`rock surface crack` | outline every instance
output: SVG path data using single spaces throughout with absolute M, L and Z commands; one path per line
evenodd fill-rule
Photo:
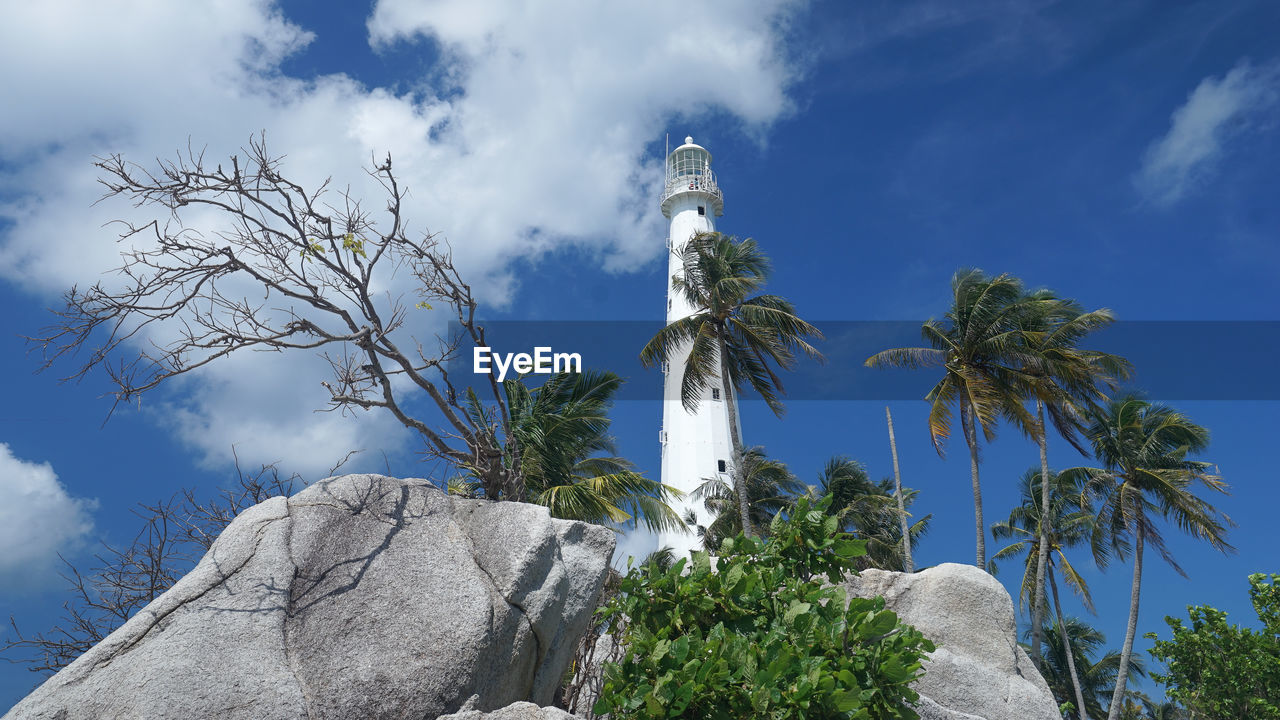
M 295 586 L 300 574 L 297 562 L 293 553 L 293 534 L 295 521 L 292 515 L 292 508 L 286 503 L 286 519 L 288 523 L 285 541 L 285 548 L 290 568 L 291 574 L 286 591 L 284 611 L 281 620 L 281 634 L 282 650 L 288 669 L 294 680 L 303 701 L 303 707 L 308 718 L 314 719 L 315 715 L 312 709 L 312 700 L 305 683 L 298 672 L 298 663 L 290 641 L 290 621 L 294 615 L 294 596 Z
M 460 528 L 463 536 L 467 539 L 469 553 L 474 564 L 488 580 L 493 594 L 498 596 L 509 606 L 515 609 L 527 625 L 535 643 L 535 659 L 530 676 L 524 685 L 532 691 L 533 683 L 545 659 L 543 652 L 544 640 L 539 634 L 526 609 L 520 604 L 513 601 L 504 594 L 496 580 L 480 560 L 476 552 L 475 545 L 470 535 L 465 528 Z

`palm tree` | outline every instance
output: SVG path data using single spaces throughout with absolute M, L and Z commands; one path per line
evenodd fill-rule
M 1189 716 L 1188 712 L 1176 703 L 1170 702 L 1157 702 L 1142 692 L 1134 691 L 1127 691 L 1124 704 L 1120 716 L 1121 720 L 1186 720 Z
M 809 490 L 814 499 L 832 496 L 832 501 L 827 508 L 827 512 L 840 518 L 840 529 L 866 541 L 867 554 L 857 559 L 860 569 L 874 568 L 903 571 L 906 563 L 902 530 L 906 510 L 914 501 L 918 491 L 907 488 L 902 494 L 903 512 L 897 509 L 893 480 L 886 478 L 878 482 L 872 481 L 862 463 L 844 456 L 836 456 L 829 459 L 819 476 L 818 484 Z M 913 546 L 927 530 L 932 516 L 926 515 L 908 526 L 908 542 Z
M 886 416 L 890 446 L 893 464 L 895 495 L 899 515 L 900 527 L 900 536 L 902 540 L 902 572 L 911 573 L 915 570 L 911 551 L 910 531 L 903 496 L 898 456 L 892 416 L 889 406 L 885 405 Z
M 1021 368 L 1034 365 L 1034 359 L 1025 350 L 1019 317 L 1030 310 L 1020 281 L 1006 273 L 990 279 L 979 269 L 962 269 L 952 279 L 953 303 L 942 322 L 930 319 L 922 325 L 922 337 L 931 347 L 900 348 L 883 351 L 865 361 L 869 367 L 899 367 L 904 368 L 943 367 L 943 377 L 924 398 L 930 403 L 929 429 L 936 451 L 943 454 L 943 443 L 950 435 L 952 404 L 959 408 L 961 424 L 970 455 L 971 480 L 974 497 L 977 567 L 986 568 L 985 533 L 979 471 L 979 428 L 988 441 L 994 438 L 997 422 L 1003 416 L 1023 428 L 1031 428 L 1035 423 L 1020 401 L 1018 382 Z
M 1087 584 L 1065 554 L 1065 549 L 1087 543 L 1093 534 L 1094 518 L 1086 502 L 1083 487 L 1069 476 L 1050 474 L 1051 492 L 1042 492 L 1044 473 L 1033 466 L 1024 473 L 1020 481 L 1021 503 L 1012 510 L 1007 521 L 992 523 L 992 534 L 995 539 L 1011 538 L 1015 541 L 993 555 L 990 571 L 995 575 L 997 561 L 1023 556 L 1023 572 L 1019 595 L 1019 609 L 1026 603 L 1045 603 L 1043 588 L 1034 587 L 1047 575 L 1053 587 L 1053 601 L 1060 633 L 1064 627 L 1062 609 L 1054 572 L 1059 563 L 1065 578 L 1090 612 L 1095 611 Z M 1086 705 L 1070 646 L 1070 639 L 1064 635 L 1060 639 L 1066 650 L 1065 659 L 1075 698 L 1073 702 L 1079 711 L 1080 720 L 1086 720 Z M 1047 536 L 1051 553 L 1045 572 L 1040 569 L 1038 548 Z M 1043 612 L 1032 612 L 1033 621 L 1043 617 Z M 1041 634 L 1032 630 L 1031 635 L 1034 643 Z M 1037 666 L 1043 670 L 1043 664 L 1037 657 Z
M 1141 700 L 1144 712 L 1143 720 L 1187 720 L 1189 714 L 1187 710 L 1174 702 L 1168 701 L 1156 701 L 1143 696 Z
M 679 492 L 636 471 L 630 462 L 618 456 L 614 439 L 607 433 L 611 422 L 607 414 L 623 379 L 608 371 L 588 371 L 581 373 L 551 374 L 542 386 L 530 389 L 521 379 L 507 379 L 503 386 L 512 438 L 504 444 L 509 464 L 519 463 L 530 502 L 547 506 L 553 517 L 632 527 L 638 522 L 653 531 L 685 528 L 680 516 L 665 502 L 679 496 Z M 475 478 L 455 478 L 448 483 L 451 494 L 474 494 L 479 487 Z M 473 413 L 485 412 L 477 401 L 468 408 Z
M 670 546 L 663 546 L 649 553 L 640 563 L 640 567 L 650 567 L 654 569 L 658 572 L 665 572 L 675 565 L 676 559 L 674 549 Z
M 1104 392 L 1114 390 L 1119 380 L 1129 377 L 1132 368 L 1126 360 L 1103 352 L 1082 350 L 1076 347 L 1085 336 L 1112 323 L 1115 317 L 1107 308 L 1085 313 L 1077 301 L 1060 298 L 1048 290 L 1039 290 L 1026 297 L 1028 311 L 1020 315 L 1020 323 L 1030 364 L 1023 365 L 1020 379 L 1026 395 L 1034 402 L 1037 422 L 1030 428 L 1039 447 L 1041 471 L 1041 507 L 1049 506 L 1050 483 L 1047 444 L 1046 411 L 1058 432 L 1084 455 L 1076 433 L 1083 408 L 1094 407 L 1107 399 Z M 1031 660 L 1040 666 L 1040 629 L 1043 623 L 1045 576 L 1050 552 L 1048 535 L 1043 531 L 1039 539 L 1032 608 Z
M 686 411 L 695 412 L 703 393 L 718 376 L 727 411 L 735 474 L 742 473 L 744 458 L 735 393 L 749 383 L 777 416 L 784 412 L 781 402 L 782 384 L 770 363 L 784 369 L 793 368 L 797 349 L 818 360 L 823 357 L 807 340 L 823 337 L 817 328 L 798 318 L 791 303 L 777 295 L 752 295 L 763 288 L 770 270 L 769 261 L 752 239 L 740 240 L 717 232 L 695 234 L 678 252 L 683 270 L 672 277 L 672 289 L 682 294 L 694 313 L 665 326 L 644 346 L 640 357 L 646 368 L 668 361 L 679 353 L 686 353 L 680 396 Z M 748 483 L 735 483 L 740 523 L 745 534 L 753 535 L 749 514 Z
M 1083 698 L 1083 708 L 1087 716 L 1102 717 L 1114 685 L 1120 662 L 1120 653 L 1110 649 L 1098 657 L 1098 653 L 1105 647 L 1105 638 L 1102 633 L 1074 617 L 1062 617 L 1042 630 L 1046 645 L 1042 673 L 1058 703 L 1070 702 L 1078 707 L 1080 701 L 1075 693 L 1070 668 L 1074 665 Z M 1132 674 L 1145 676 L 1145 667 L 1140 658 L 1134 657 L 1131 669 Z M 1030 636 L 1029 628 L 1024 635 Z
M 734 474 L 734 483 L 745 482 L 750 522 L 753 527 L 768 528 L 775 514 L 790 508 L 796 497 L 805 491 L 806 486 L 798 481 L 783 462 L 768 458 L 762 447 L 755 447 L 746 451 L 743 457 L 741 473 Z M 740 515 L 733 511 L 739 495 L 736 489 L 718 475 L 706 479 L 692 494 L 693 499 L 702 500 L 713 520 L 709 526 L 697 528 L 705 550 L 715 551 L 724 539 L 733 537 L 742 532 Z
M 1149 402 L 1133 394 L 1115 399 L 1095 413 L 1087 434 L 1102 468 L 1079 468 L 1068 471 L 1088 478 L 1101 498 L 1094 544 L 1099 547 L 1107 543 L 1121 557 L 1126 556 L 1131 538 L 1134 565 L 1128 623 L 1108 719 L 1117 720 L 1122 709 L 1137 622 L 1145 546 L 1150 545 L 1180 574 L 1187 576 L 1169 552 L 1155 520 L 1158 516 L 1171 520 L 1183 531 L 1225 553 L 1235 550 L 1224 538 L 1231 520 L 1192 491 L 1197 482 L 1212 491 L 1227 493 L 1227 486 L 1207 462 L 1188 459 L 1188 455 L 1201 452 L 1208 446 L 1209 432 L 1169 406 Z

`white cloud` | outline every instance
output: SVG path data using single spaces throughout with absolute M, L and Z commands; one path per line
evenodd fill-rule
M 200 452 L 199 463 L 212 470 L 224 469 L 234 451 L 246 471 L 265 463 L 275 463 L 286 473 L 300 473 L 308 483 L 321 479 L 351 450 L 363 451 L 342 467 L 342 472 L 383 472 L 383 459 L 378 450 L 404 447 L 411 435 L 389 413 L 358 410 L 345 416 L 338 412 L 316 412 L 324 407 L 329 396 L 319 382 L 329 377 L 329 367 L 324 360 L 310 355 L 275 353 L 241 353 L 209 366 L 196 382 L 183 379 L 180 399 L 147 406 L 160 425 L 169 427 L 181 441 Z
M 658 548 L 658 538 L 657 534 L 642 527 L 638 527 L 620 534 L 617 539 L 617 544 L 612 561 L 612 567 L 625 574 L 628 568 L 629 559 L 632 566 L 637 565 Z
M 26 462 L 15 457 L 6 443 L 0 443 L 0 549 L 0 582 L 10 587 L 37 586 L 55 577 L 60 565 L 58 553 L 71 551 L 79 547 L 94 527 L 90 514 L 96 507 L 97 501 L 70 496 L 49 463 Z
M 1136 187 L 1148 200 L 1161 205 L 1169 205 L 1181 199 L 1212 173 L 1225 151 L 1225 146 L 1233 137 L 1258 124 L 1275 108 L 1280 97 L 1280 65 L 1274 63 L 1256 67 L 1243 60 L 1223 77 L 1207 77 L 1190 93 L 1186 102 L 1173 112 L 1168 132 L 1148 148 L 1134 180 Z
M 748 135 L 759 136 L 791 108 L 786 94 L 795 72 L 782 47 L 788 19 L 801 0 L 624 3 L 560 2 L 378 1 L 367 26 L 373 45 L 438 42 L 442 63 L 409 92 L 364 85 L 342 74 L 300 81 L 281 74 L 280 61 L 315 40 L 310 32 L 293 24 L 268 0 L 174 3 L 152 0 L 111 3 L 60 1 L 15 6 L 0 27 L 0 66 L 23 69 L 0 76 L 6 111 L 0 114 L 0 228 L 0 276 L 43 295 L 95 280 L 119 262 L 106 221 L 134 212 L 122 203 L 93 204 L 101 192 L 90 158 L 115 151 L 141 163 L 192 143 L 210 158 L 224 158 L 264 128 L 272 152 L 287 155 L 286 173 L 310 185 L 330 175 L 378 208 L 382 203 L 360 168 L 390 152 L 411 195 L 408 213 L 414 232 L 439 231 L 452 242 L 456 260 L 484 303 L 509 303 L 518 281 L 506 271 L 511 260 L 571 244 L 593 254 L 608 272 L 635 267 L 662 254 L 662 221 L 655 204 L 659 170 L 643 150 L 669 129 L 678 138 L 689 132 L 714 148 L 716 138 L 699 133 L 697 117 L 714 110 L 737 118 Z M 173 407 L 164 405 L 165 423 L 209 461 L 226 460 L 234 443 L 246 463 L 281 461 L 281 469 L 322 469 L 346 448 L 397 446 L 409 436 L 383 420 L 355 423 L 311 411 L 323 405 L 317 359 L 294 356 L 286 366 L 257 353 L 209 367 Z M 187 224 L 207 227 L 208 217 L 186 217 Z

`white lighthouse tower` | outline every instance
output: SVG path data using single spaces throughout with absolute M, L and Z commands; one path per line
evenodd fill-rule
M 665 368 L 663 425 L 661 432 L 661 482 L 689 494 L 705 480 L 717 476 L 730 483 L 732 456 L 727 407 L 718 382 L 706 389 L 695 411 L 687 411 L 681 401 L 681 383 L 688 350 L 687 346 L 674 353 Z M 684 270 L 679 251 L 695 233 L 715 231 L 714 218 L 723 214 L 723 195 L 710 168 L 711 154 L 687 136 L 684 144 L 671 151 L 666 160 L 666 180 L 661 202 L 662 212 L 670 221 L 667 243 L 669 255 L 666 320 L 668 324 L 693 314 L 695 310 L 671 285 L 670 278 Z M 690 527 L 688 533 L 660 533 L 658 547 L 671 546 L 677 557 L 689 555 L 690 550 L 703 548 L 694 528 Z M 692 511 L 697 525 L 708 526 L 713 519 L 700 502 L 687 496 L 672 505 L 683 519 Z

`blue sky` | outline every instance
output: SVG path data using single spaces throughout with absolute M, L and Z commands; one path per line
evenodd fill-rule
M 118 248 L 104 222 L 133 212 L 121 204 L 98 203 L 91 157 L 117 151 L 141 162 L 192 143 L 224 158 L 261 130 L 299 179 L 329 177 L 371 195 L 359 168 L 389 151 L 410 188 L 413 228 L 447 235 L 491 318 L 507 320 L 659 320 L 663 314 L 665 226 L 655 200 L 664 138 L 691 136 L 712 151 L 727 203 L 719 230 L 760 240 L 776 265 L 771 286 L 813 321 L 920 320 L 944 311 L 950 275 L 962 265 L 1009 273 L 1135 321 L 1241 321 L 1240 353 L 1274 352 L 1280 224 L 1280 47 L 1276 4 L 1249 2 L 754 2 L 648 3 L 630 8 L 582 2 L 436 2 L 318 3 L 233 0 L 219 3 L 134 3 L 123 9 L 69 1 L 4 9 L 0 32 L 0 300 L 6 308 L 0 350 L 8 396 L 0 421 L 0 610 L 33 631 L 50 627 L 65 596 L 56 577 L 57 553 L 83 561 L 98 542 L 127 543 L 138 527 L 129 509 L 192 485 L 211 492 L 231 477 L 231 447 L 248 466 L 272 461 L 315 480 L 349 447 L 365 450 L 348 468 L 381 470 L 384 451 L 399 476 L 438 472 L 418 463 L 413 439 L 386 417 L 343 418 L 310 412 L 325 402 L 317 359 L 245 356 L 163 390 L 101 424 L 110 406 L 104 377 L 59 385 L 59 367 L 41 375 L 19 336 L 39 331 L 63 289 L 95 280 L 115 264 Z M 1209 453 L 1233 489 L 1219 504 L 1239 525 L 1231 535 L 1239 554 L 1223 557 L 1170 531 L 1170 547 L 1191 574 L 1186 580 L 1153 559 L 1145 576 L 1140 632 L 1164 629 L 1161 617 L 1206 602 L 1249 620 L 1246 574 L 1277 570 L 1274 467 L 1266 461 L 1280 412 L 1273 381 L 1195 361 L 1225 354 L 1199 333 L 1176 334 L 1169 367 L 1186 367 L 1186 397 L 1164 397 L 1213 432 Z M 890 469 L 881 402 L 801 399 L 778 421 L 759 402 L 744 405 L 744 433 L 808 481 L 832 454 L 852 454 L 880 476 Z M 921 490 L 918 508 L 936 519 L 919 552 L 922 564 L 972 560 L 972 502 L 962 445 L 941 460 L 928 444 L 923 401 L 893 400 L 905 483 Z M 1003 517 L 1015 499 L 1014 480 L 1037 457 L 1033 446 L 1008 429 L 983 454 L 987 520 Z M 624 454 L 656 476 L 661 408 L 656 399 L 620 402 L 614 427 Z M 1122 638 L 1130 572 L 1120 566 L 1087 572 L 1100 612 L 1095 621 L 1117 648 Z M 1221 375 L 1260 392 L 1254 400 L 1205 399 L 1193 389 Z M 38 680 L 20 667 L 0 665 L 0 708 L 19 699 Z M 1049 453 L 1055 467 L 1083 461 L 1057 441 Z

